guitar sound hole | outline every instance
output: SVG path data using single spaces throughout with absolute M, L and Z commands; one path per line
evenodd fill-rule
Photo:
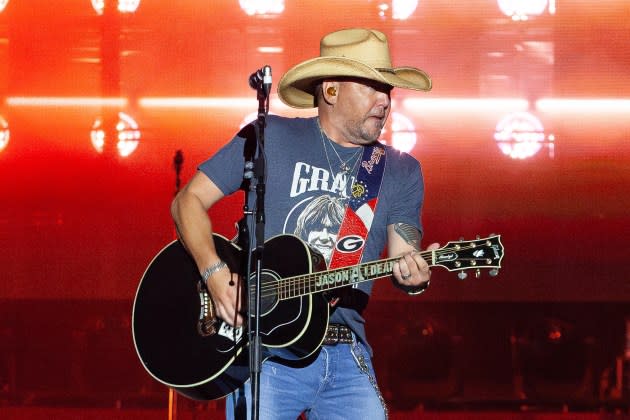
M 278 297 L 278 281 L 279 279 L 278 274 L 267 270 L 263 270 L 261 281 L 261 315 L 265 315 L 272 311 L 277 305 L 279 300 Z

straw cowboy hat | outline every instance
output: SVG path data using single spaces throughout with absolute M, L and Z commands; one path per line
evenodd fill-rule
M 392 67 L 387 38 L 382 32 L 368 29 L 344 29 L 327 35 L 322 38 L 320 44 L 320 56 L 298 64 L 286 72 L 279 82 L 278 87 L 278 95 L 283 102 L 292 107 L 299 108 L 311 108 L 315 106 L 314 91 L 317 82 L 323 79 L 331 77 L 357 77 L 376 81 L 395 87 L 416 90 L 427 91 L 431 90 L 431 78 L 423 71 L 413 67 Z

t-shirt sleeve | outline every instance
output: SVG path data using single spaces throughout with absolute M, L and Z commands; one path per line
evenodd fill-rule
M 424 194 L 424 183 L 422 171 L 419 162 L 410 156 L 406 156 L 401 165 L 396 169 L 400 171 L 398 174 L 400 181 L 396 185 L 397 187 L 391 200 L 391 210 L 387 221 L 387 225 L 398 223 L 404 223 L 416 227 L 419 231 L 422 238 L 423 229 L 421 220 L 421 216 Z
M 224 195 L 228 195 L 238 190 L 243 182 L 244 166 L 245 161 L 244 156 L 244 149 L 245 141 L 243 137 L 236 136 L 228 143 L 218 150 L 218 152 L 198 166 L 198 169 L 211 179 Z

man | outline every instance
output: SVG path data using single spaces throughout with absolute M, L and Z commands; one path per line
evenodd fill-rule
M 290 119 L 270 115 L 265 131 L 265 152 L 267 169 L 265 207 L 265 237 L 295 233 L 306 239 L 315 239 L 317 229 L 336 242 L 335 251 L 324 253 L 328 266 L 334 268 L 377 260 L 386 247 L 389 257 L 398 257 L 391 271 L 393 283 L 412 295 L 424 291 L 430 280 L 429 266 L 419 253 L 422 228 L 420 218 L 424 189 L 420 165 L 413 157 L 377 143 L 390 111 L 390 93 L 393 87 L 427 91 L 431 88 L 430 78 L 421 70 L 411 67 L 392 67 L 386 35 L 378 31 L 365 29 L 346 29 L 323 36 L 320 46 L 320 56 L 294 66 L 280 80 L 277 93 L 283 102 L 295 108 L 317 107 L 319 117 Z M 362 313 L 372 288 L 372 281 L 362 281 L 332 299 L 329 331 L 314 361 L 299 367 L 276 359 L 264 361 L 262 369 L 259 410 L 261 419 L 295 419 L 303 412 L 312 419 L 387 418 L 387 410 L 373 373 Z M 199 166 L 199 170 L 173 201 L 172 213 L 181 240 L 194 259 L 213 299 L 218 316 L 231 325 L 242 326 L 244 309 L 238 301 L 237 278 L 219 258 L 212 240 L 212 225 L 206 211 L 224 196 L 238 190 L 242 182 L 244 137 L 238 135 L 214 156 Z M 227 416 L 249 415 L 250 393 L 248 382 L 244 389 L 229 396 L 227 404 Z M 319 218 L 308 233 L 304 230 L 314 217 Z M 339 202 L 343 203 L 345 215 L 339 218 Z M 427 249 L 436 249 L 439 245 L 433 244 Z

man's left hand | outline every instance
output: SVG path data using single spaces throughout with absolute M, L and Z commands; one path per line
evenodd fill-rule
M 431 271 L 428 262 L 422 258 L 421 252 L 417 251 L 413 251 L 402 255 L 398 261 L 394 264 L 393 271 L 394 278 L 395 278 L 399 285 L 408 288 L 424 288 L 427 286 L 431 276 Z M 427 247 L 426 251 L 432 251 L 439 248 L 439 243 L 433 243 Z

